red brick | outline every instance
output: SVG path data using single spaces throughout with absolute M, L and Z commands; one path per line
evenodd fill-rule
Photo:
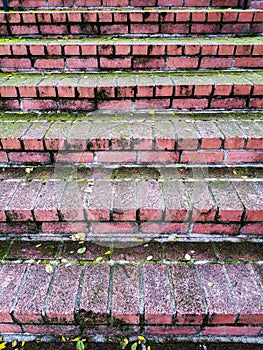
M 34 65 L 35 68 L 42 69 L 60 69 L 64 68 L 64 61 L 61 57 L 61 59 L 52 59 L 48 58 L 50 59 L 36 59 Z
M 262 56 L 263 47 L 263 43 L 262 45 L 260 44 L 254 44 L 253 49 L 252 55 L 255 56 Z
M 170 107 L 170 99 L 162 99 L 158 98 L 160 99 L 148 99 L 136 100 L 135 103 L 135 109 L 166 109 Z
M 127 182 L 121 183 L 117 182 L 114 187 L 113 196 L 113 206 L 112 210 L 113 214 L 113 220 L 118 221 L 136 221 L 136 184 Z
M 62 234 L 64 233 L 68 235 L 68 234 L 82 232 L 87 232 L 87 224 L 82 222 L 63 223 L 55 222 L 43 222 L 41 226 L 42 232 L 45 233 L 49 233 Z
M 49 153 L 45 152 L 10 152 L 9 154 L 9 158 L 11 162 L 16 163 L 49 163 L 50 161 L 50 157 Z
M 138 227 L 136 223 L 124 222 L 114 222 L 106 223 L 100 222 L 102 223 L 92 223 L 92 232 L 96 234 L 108 233 L 119 234 L 117 233 L 133 234 L 137 232 L 138 231 Z
M 243 151 L 229 151 L 227 155 L 227 162 L 234 163 L 259 163 L 263 161 L 263 152 Z
M 139 217 L 141 221 L 152 221 L 161 220 L 163 214 L 164 208 L 164 204 L 162 196 L 160 184 L 158 182 L 150 181 L 142 181 L 137 183 L 137 202 L 139 213 Z
M 210 96 L 212 92 L 212 85 L 195 85 L 194 91 L 194 95 L 197 96 Z
M 45 54 L 45 46 L 43 45 L 33 45 L 33 44 L 29 46 L 29 50 L 31 55 L 40 56 L 41 56 Z
M 151 45 L 153 46 L 149 47 L 149 55 L 153 55 L 162 56 L 165 54 L 165 45 L 161 45 L 157 44 L 159 45 L 155 44 L 157 45 Z
M 65 187 L 65 183 L 61 181 L 48 181 L 42 188 L 42 189 L 35 204 L 34 211 L 35 219 L 38 221 L 58 221 L 59 219 L 57 209 Z
M 98 54 L 101 55 L 113 55 L 113 51 L 114 47 L 113 45 L 99 45 L 98 48 Z
M 210 234 L 229 235 L 235 235 L 239 233 L 239 229 L 240 229 L 239 225 L 233 224 L 209 224 L 199 223 L 195 223 L 193 229 L 193 233 L 196 234 Z
M 246 107 L 246 102 L 244 99 L 232 98 L 226 98 L 224 99 L 212 99 L 211 104 L 211 108 L 218 108 L 235 109 L 241 109 Z
M 218 51 L 218 55 L 221 56 L 231 56 L 235 53 L 234 52 L 235 45 L 227 45 L 221 44 L 220 46 L 219 44 Z M 237 48 L 239 47 L 238 45 Z
M 219 85 L 215 84 L 214 89 L 214 96 L 229 96 L 231 93 L 232 89 L 232 85 L 228 84 L 230 85 L 221 85 L 221 84 Z
M 12 199 L 8 205 L 8 216 L 11 221 L 33 221 L 32 212 L 36 198 L 41 188 L 42 184 L 38 181 L 35 181 L 27 183 L 21 183 Z
M 219 31 L 219 24 L 204 24 L 198 23 L 200 24 L 195 24 L 193 23 L 191 27 L 191 33 L 194 34 L 217 34 Z
M 200 327 L 196 326 L 168 326 L 164 327 L 152 326 L 147 326 L 145 330 L 146 335 L 147 334 L 160 336 L 163 335 L 169 335 L 167 336 L 174 335 L 194 335 L 199 333 L 200 331 Z
M 87 200 L 86 211 L 87 209 L 88 220 L 93 221 L 110 221 L 110 212 L 112 209 L 112 182 L 105 180 L 97 180 L 94 184 L 92 193 L 90 195 Z
M 145 319 L 148 324 L 171 324 L 173 315 L 172 302 L 171 292 L 168 274 L 168 270 L 167 266 L 163 265 L 144 265 L 143 268 L 144 299 Z M 158 299 L 156 299 L 156 295 L 158 295 Z
M 57 106 L 56 101 L 52 100 L 39 100 L 33 99 L 35 100 L 22 100 L 22 108 L 25 110 L 56 110 L 57 108 Z
M 236 22 L 237 20 L 238 12 L 236 11 L 232 11 L 228 12 L 224 12 L 223 17 L 223 22 Z
M 170 44 L 168 45 L 167 46 L 167 55 L 170 56 L 174 55 L 177 56 L 181 56 L 183 52 L 183 46 L 179 44 L 178 45 Z
M 262 98 L 251 98 L 249 102 L 249 108 L 263 108 L 263 102 Z
M 192 12 L 192 22 L 202 22 L 202 23 L 206 21 L 206 14 L 203 10 L 201 13 L 201 11 L 199 12 Z
M 240 314 L 238 320 L 238 324 L 261 324 L 263 317 L 263 312 L 262 295 L 258 287 L 253 271 L 249 265 L 241 264 L 236 265 L 226 265 L 226 269 L 231 282 L 232 287 L 240 310 Z
M 164 23 L 166 24 L 161 24 L 160 33 L 163 34 L 189 34 L 189 23 L 175 24 L 170 23 L 168 24 Z
M 251 91 L 252 87 L 251 85 L 247 84 L 235 84 L 234 86 L 234 90 L 233 92 L 235 96 L 238 95 L 249 95 Z
M 129 45 L 125 44 L 126 45 L 118 44 L 115 47 L 115 54 L 118 55 L 130 55 L 131 53 L 131 47 L 133 46 Z
M 146 151 L 148 152 L 140 152 L 139 158 L 139 162 L 142 163 L 152 164 L 155 163 L 177 163 L 179 160 L 179 153 L 177 152 L 170 152 L 166 151 L 158 152 L 152 152 Z
M 174 288 L 174 293 L 176 305 L 176 324 L 187 325 L 201 325 L 206 314 L 205 306 L 203 304 L 201 291 L 194 266 L 180 265 L 176 265 L 172 264 L 171 267 L 172 276 Z
M 56 97 L 56 88 L 53 86 L 43 86 L 39 85 L 38 87 L 39 97 Z
M 9 45 L 3 45 L 1 46 L 1 50 L 0 54 L 1 56 L 5 56 L 12 55 L 11 50 L 11 46 Z M 2 68 L 2 65 L 1 66 Z
M 47 54 L 52 56 L 53 55 L 61 55 L 62 53 L 62 46 L 56 45 L 58 44 L 53 44 L 47 43 L 46 47 L 47 51 Z
M 139 271 L 137 266 L 125 266 L 124 270 L 123 267 L 119 265 L 115 265 L 114 270 L 113 285 L 112 306 L 112 310 L 111 314 L 114 319 L 118 319 L 122 320 L 127 323 L 135 324 L 139 323 L 140 305 L 139 290 Z
M 11 28 L 11 34 L 14 35 L 18 36 L 25 35 L 29 35 L 27 34 L 33 35 L 37 35 L 39 34 L 39 30 L 37 26 L 35 25 L 30 25 L 32 26 L 27 25 L 25 26 L 17 25 L 13 25 Z
M 174 99 L 173 102 L 172 106 L 173 108 L 184 109 L 204 109 L 208 107 L 208 100 L 206 99 Z
M 17 97 L 17 94 L 16 87 L 12 86 L 0 86 L 0 96 L 3 97 Z
M 253 96 L 263 95 L 263 84 L 256 85 L 255 83 L 253 91 Z
M 176 22 L 188 22 L 190 19 L 191 12 L 189 11 L 184 11 L 180 12 L 177 12 L 176 15 Z
M 221 22 L 222 13 L 220 12 L 208 12 L 207 15 L 207 22 Z
M 36 88 L 33 86 L 19 86 L 18 88 L 20 97 L 37 97 L 37 95 Z
M 52 274 L 47 272 L 45 265 L 32 265 L 29 272 L 25 283 L 14 311 L 14 317 L 22 323 L 43 323 L 42 314 L 42 310 L 44 306 L 49 285 L 51 281 Z
M 98 109 L 103 110 L 131 110 L 132 108 L 132 101 L 128 99 L 124 99 L 126 100 L 113 100 L 101 102 L 99 102 L 98 107 Z
M 181 57 L 177 58 L 173 57 L 174 58 L 167 58 L 167 68 L 178 68 L 191 69 L 198 68 L 198 58 L 193 58 Z
M 0 162 L 3 163 L 7 163 L 8 161 L 7 155 L 6 152 L 0 151 Z
M 80 110 L 89 111 L 94 109 L 94 107 L 93 103 L 86 100 L 80 100 L 74 99 L 70 100 L 64 99 L 66 100 L 60 100 L 59 102 L 60 108 L 61 110 L 65 110 L 80 111 Z M 87 93 L 87 90 L 86 91 Z
M 263 61 L 263 59 L 259 57 L 235 57 L 234 60 L 234 67 L 243 68 L 247 68 L 245 67 L 252 68 L 258 68 L 262 67 Z
M 9 323 L 13 323 L 13 321 L 10 314 L 11 308 L 15 299 L 18 289 L 20 285 L 27 266 L 26 264 L 4 264 L 0 271 L 0 281 L 1 285 L 0 300 L 0 321 L 1 323 L 5 322 Z
M 211 335 L 224 336 L 259 336 L 261 329 L 261 327 L 237 326 L 222 326 L 212 327 L 206 326 L 202 332 L 202 335 L 207 336 Z
M 65 336 L 69 335 L 70 336 L 76 336 L 80 334 L 80 332 L 79 327 L 75 326 L 59 325 L 24 325 L 24 331 L 29 333 L 38 335 L 41 334 L 52 335 L 56 335 L 61 337 L 62 333 Z
M 136 69 L 159 69 L 164 68 L 165 64 L 165 60 L 162 58 L 149 58 L 149 55 L 147 58 L 143 57 L 135 58 L 133 64 L 133 68 Z
M 232 58 L 216 58 L 204 57 L 201 59 L 200 68 L 223 68 L 221 69 L 231 68 L 232 62 Z
M 184 50 L 184 54 L 187 55 L 191 55 L 189 56 L 195 55 L 199 55 L 200 53 L 200 44 L 195 44 L 189 45 L 191 44 L 186 44 Z
M 217 53 L 218 45 L 216 44 L 210 43 L 212 44 L 202 44 L 202 54 L 203 56 L 207 55 L 211 56 L 209 55 L 213 56 L 217 55 Z
M 71 45 L 65 45 L 64 48 L 64 54 L 67 55 L 79 55 L 80 53 L 80 46 L 76 45 L 78 44 L 75 44 Z
M 100 26 L 101 34 L 128 34 L 128 26 L 124 24 L 113 24 L 111 25 L 102 25 Z
M 262 134 L 262 138 L 249 138 L 247 142 L 246 148 L 249 149 L 255 149 L 262 150 L 263 148 L 263 136 Z
M 114 58 L 116 59 L 110 58 L 100 58 L 100 66 L 101 68 L 112 69 L 127 69 L 131 68 L 131 59 L 129 58 Z
M 188 224 L 184 223 L 152 223 L 146 222 L 148 223 L 142 223 L 141 226 L 141 230 L 143 233 L 158 234 L 162 233 L 167 234 L 171 233 L 174 234 L 184 234 L 188 232 Z
M 85 322 L 90 322 L 93 324 L 99 323 L 102 324 L 107 322 L 107 316 L 108 294 L 109 285 L 110 267 L 106 265 L 99 264 L 97 265 L 86 265 L 84 279 L 82 283 L 82 290 L 80 303 L 79 308 L 80 312 L 79 313 L 80 319 Z M 100 291 L 98 294 L 98 290 Z
M 46 315 L 48 318 L 51 323 L 74 322 L 74 312 L 79 283 L 82 268 L 78 265 L 74 265 L 70 266 L 60 265 L 53 281 L 52 288 L 46 308 Z
M 0 332 L 1 334 L 8 333 L 22 333 L 22 330 L 20 325 L 10 324 L 0 324 Z
M 253 12 L 251 11 L 240 11 L 238 17 L 238 22 L 252 22 L 253 14 Z

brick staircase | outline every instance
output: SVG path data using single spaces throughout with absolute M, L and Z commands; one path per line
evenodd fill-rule
M 190 0 L 38 0 L 14 0 L 9 2 L 9 13 L 0 12 L 0 196 L 0 333 L 5 341 L 36 339 L 61 341 L 61 335 L 68 342 L 78 335 L 90 341 L 122 342 L 125 337 L 129 338 L 128 350 L 143 333 L 148 345 L 166 341 L 223 342 L 263 344 L 263 263 L 262 245 L 263 223 L 263 98 L 263 44 L 262 40 L 263 24 L 262 0 L 249 2 L 250 9 L 242 10 L 243 0 L 203 0 L 198 2 Z M 145 343 L 137 347 L 145 350 Z

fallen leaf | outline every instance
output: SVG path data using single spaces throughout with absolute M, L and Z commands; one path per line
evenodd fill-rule
M 45 268 L 45 271 L 48 273 L 52 273 L 53 271 L 53 266 L 51 264 L 47 264 Z
M 79 254 L 84 254 L 86 251 L 86 247 L 82 247 L 78 249 L 77 252 Z
M 23 348 L 25 344 L 25 343 L 24 339 L 21 344 L 22 346 Z
M 95 262 L 98 263 L 102 261 L 104 259 L 100 256 L 96 258 Z
M 143 343 L 146 343 L 146 340 L 144 336 L 138 336 L 138 340 Z
M 186 255 L 185 253 L 185 260 L 190 261 L 191 260 L 191 256 L 187 253 Z
M 129 342 L 130 341 L 126 338 L 124 338 L 120 345 L 122 350 L 124 350 L 125 349 Z
M 109 250 L 105 252 L 105 255 L 110 255 L 112 252 Z
M 85 348 L 85 346 L 81 340 L 78 340 L 76 346 L 76 350 L 84 350 Z
M 131 350 L 136 350 L 137 348 L 138 343 L 137 342 L 133 344 L 132 343 Z
M 155 113 L 155 111 L 153 110 L 149 110 L 149 112 L 147 112 L 151 115 L 154 115 Z
M 0 349 L 5 349 L 6 347 L 7 342 L 4 342 L 0 344 Z
M 74 233 L 71 237 L 73 242 L 74 241 L 85 241 L 86 237 L 86 233 L 80 232 L 75 234 Z
M 62 341 L 62 342 L 66 342 L 66 338 L 63 336 L 61 337 Z
M 40 244 L 42 243 L 38 244 L 34 247 L 38 248 L 41 247 L 42 244 Z
M 12 341 L 11 345 L 12 347 L 16 347 L 17 343 L 16 339 L 15 341 Z
M 146 260 L 149 261 L 150 261 L 154 258 L 153 257 L 152 255 L 148 256 L 147 256 Z
M 235 170 L 233 170 L 233 174 L 236 175 L 237 175 L 237 171 Z
M 33 167 L 29 168 L 26 168 L 25 171 L 28 175 L 29 174 L 33 171 Z

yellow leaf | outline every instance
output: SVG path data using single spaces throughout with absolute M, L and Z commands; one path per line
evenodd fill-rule
M 14 347 L 17 345 L 17 341 L 12 341 L 11 346 Z
M 149 114 L 152 115 L 156 114 L 155 113 L 155 111 L 153 110 L 149 110 Z
M 53 271 L 53 266 L 51 264 L 47 264 L 45 268 L 46 272 L 48 273 L 52 273 Z
M 153 257 L 152 255 L 148 256 L 147 256 L 146 260 L 149 261 L 150 261 L 154 258 Z
M 105 255 L 110 255 L 112 252 L 109 250 L 105 252 Z
M 25 171 L 28 175 L 29 174 L 33 171 L 33 167 L 31 168 L 26 168 Z
M 24 339 L 21 344 L 22 346 L 23 348 L 25 344 L 25 343 Z
M 6 347 L 7 342 L 4 342 L 0 344 L 0 349 L 5 349 Z
M 141 342 L 145 343 L 146 341 L 145 337 L 143 336 L 138 336 L 138 340 Z
M 80 340 L 79 338 L 75 338 L 74 337 L 73 342 L 76 342 Z
M 38 248 L 42 245 L 41 242 L 40 244 L 38 244 L 34 247 Z
M 237 171 L 235 170 L 233 170 L 233 174 L 236 175 L 237 175 Z
M 248 178 L 248 176 L 241 176 L 242 179 L 244 179 Z
M 151 350 L 151 348 L 149 344 L 147 347 L 147 350 Z
M 61 337 L 62 341 L 62 342 L 66 342 L 66 338 L 63 336 Z

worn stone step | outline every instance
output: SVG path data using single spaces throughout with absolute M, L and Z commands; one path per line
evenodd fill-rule
M 14 242 L 11 246 L 6 242 L 1 245 L 3 258 L 0 273 L 0 305 L 1 315 L 0 324 L 1 334 L 56 335 L 84 336 L 89 340 L 93 336 L 116 336 L 118 340 L 134 335 L 144 335 L 145 342 L 155 336 L 233 336 L 260 337 L 263 322 L 262 271 L 262 244 L 249 243 L 229 244 L 187 244 L 178 242 L 161 244 L 156 242 L 119 248 L 103 246 L 88 242 L 48 242 Z
M 9 114 L 1 114 L 0 131 L 0 160 L 2 165 L 20 166 L 41 164 L 57 166 L 57 164 L 72 165 L 82 165 L 93 167 L 131 165 L 137 166 L 144 165 L 150 166 L 198 164 L 207 166 L 214 165 L 227 165 L 254 164 L 263 163 L 263 121 L 260 114 L 218 115 L 203 114 L 203 120 L 201 114 L 183 114 L 176 116 L 172 113 L 162 114 L 149 114 L 145 113 L 130 115 L 126 113 L 116 118 L 109 114 L 92 113 L 88 116 L 66 116 L 64 120 L 62 116 L 53 116 L 43 113 L 37 120 L 35 115 L 26 115 L 26 119 L 22 119 L 23 114 L 12 115 L 12 119 L 7 119 Z
M 241 10 L 197 10 L 193 9 L 185 10 L 176 10 L 156 9 L 142 10 L 119 9 L 120 10 L 61 11 L 40 11 L 0 13 L 0 35 L 4 37 L 12 36 L 15 37 L 74 37 L 99 36 L 111 35 L 124 36 L 140 36 L 161 35 L 201 36 L 218 35 L 247 36 L 251 35 L 262 34 L 263 30 L 263 12 L 259 10 L 255 9 L 245 11 Z
M 127 177 L 127 172 L 112 170 L 100 169 L 85 178 L 73 180 L 70 169 L 60 167 L 55 170 L 55 179 L 34 179 L 33 169 L 25 172 L 24 178 L 4 180 L 0 182 L 0 234 L 7 235 L 47 238 L 51 236 L 68 237 L 73 233 L 83 232 L 90 239 L 99 239 L 116 241 L 121 240 L 135 240 L 142 237 L 150 239 L 161 237 L 173 240 L 177 237 L 202 241 L 211 240 L 261 238 L 263 231 L 263 212 L 262 207 L 263 181 L 259 178 L 249 178 L 245 177 L 228 179 L 206 179 L 204 175 L 194 169 L 191 176 L 178 177 L 178 169 L 152 169 L 153 174 L 147 177 L 142 173 L 141 177 L 135 178 Z
M 243 7 L 243 0 L 228 0 L 223 2 L 220 0 L 203 0 L 198 2 L 191 0 L 120 0 L 65 0 L 38 0 L 37 2 L 30 0 L 12 0 L 8 2 L 9 8 L 18 10 L 41 9 L 84 9 L 96 7 L 109 8 L 130 7 L 128 8 L 145 7 L 163 7 L 167 8 L 180 7 L 207 7 L 224 8 L 222 7 L 230 8 Z M 251 4 L 251 0 L 248 1 L 248 6 L 252 5 Z M 259 1 L 254 1 L 252 0 L 252 4 L 256 3 Z M 2 5 L 1 2 L 0 9 Z
M 203 38 L 160 38 L 138 39 L 112 38 L 106 39 L 93 39 L 89 38 L 61 40 L 43 39 L 17 39 L 13 40 L 3 39 L 0 43 L 0 72 L 77 72 L 100 71 L 110 71 L 114 70 L 123 71 L 135 70 L 140 71 L 158 70 L 167 71 L 195 69 L 206 70 L 217 69 L 231 69 L 235 70 L 247 68 L 263 68 L 263 45 L 261 37 L 233 38 L 213 38 L 207 39 Z
M 0 74 L 0 109 L 25 111 L 42 110 L 83 110 L 87 111 L 98 110 L 141 110 L 145 109 L 202 110 L 215 110 L 258 109 L 262 108 L 262 71 L 222 72 L 201 72 L 141 73 L 137 72 L 101 74 L 91 73 L 81 74 L 48 74 L 44 75 L 38 74 Z

